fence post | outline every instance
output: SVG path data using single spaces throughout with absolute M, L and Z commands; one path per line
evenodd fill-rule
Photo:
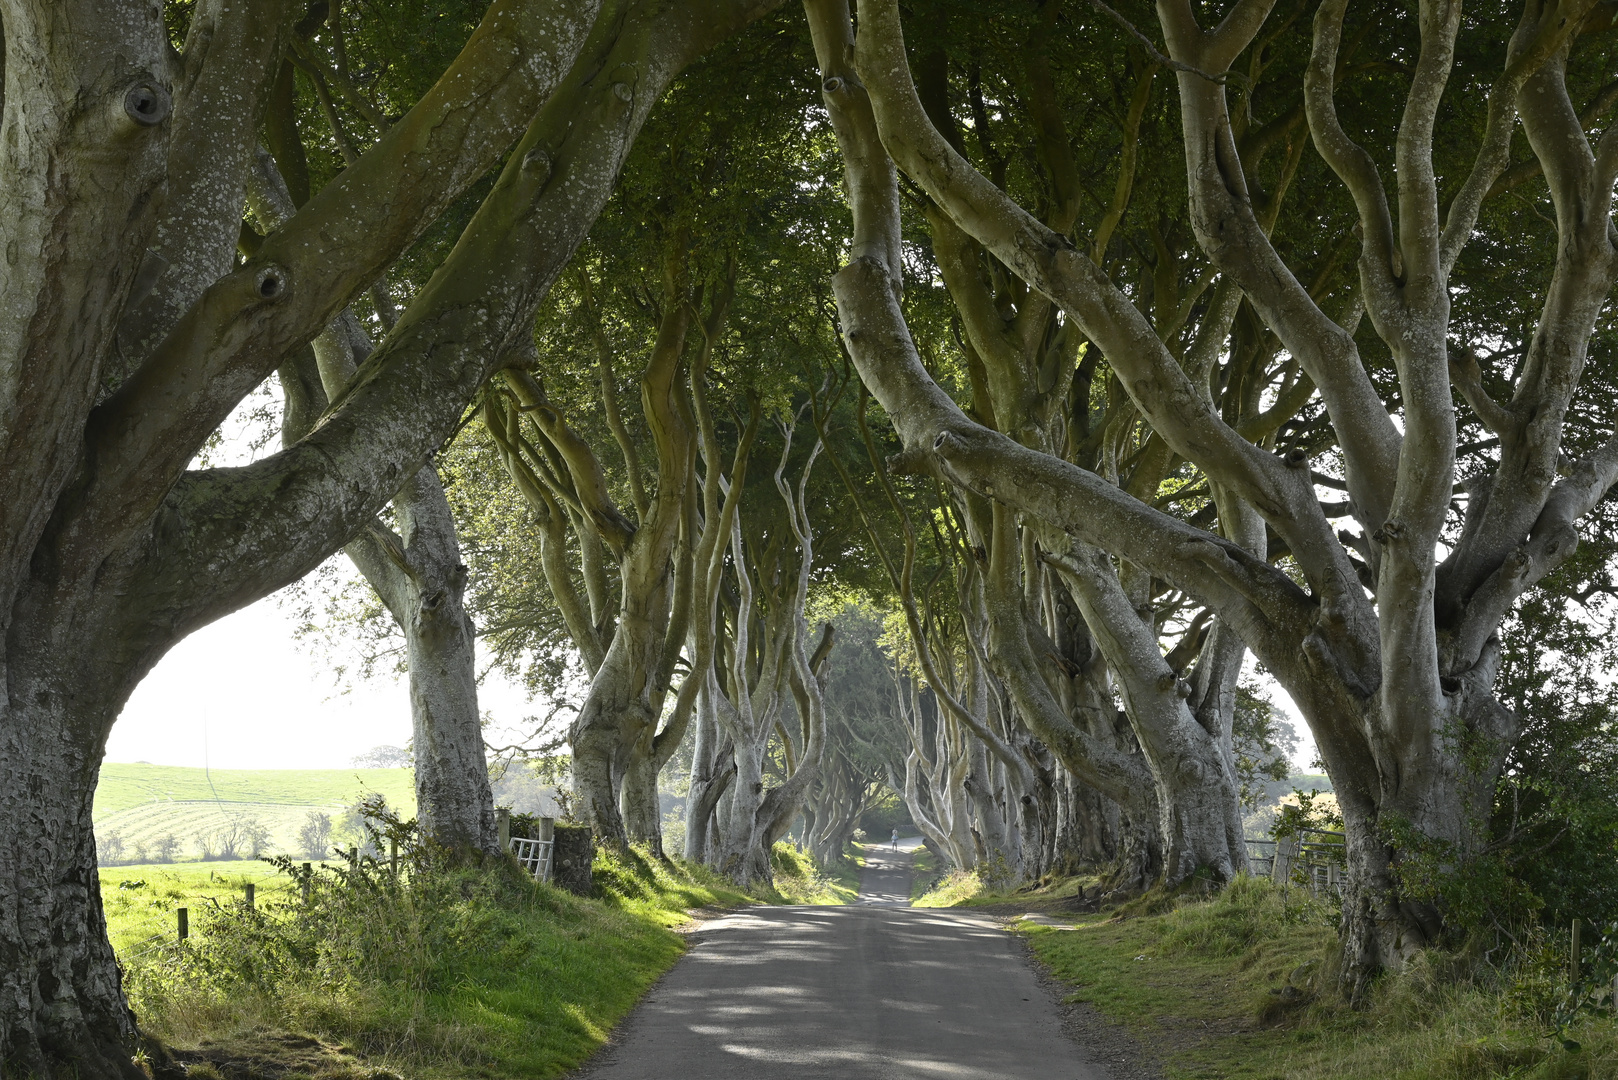
M 1294 837 L 1287 837 L 1277 842 L 1276 850 L 1272 867 L 1272 880 L 1284 887 L 1289 883 L 1293 864 L 1298 851 L 1298 839 Z
M 397 878 L 398 870 L 398 844 L 397 839 L 390 838 L 389 845 L 390 873 Z
M 251 910 L 255 908 L 255 886 L 252 882 L 245 885 L 245 903 L 247 908 Z
M 177 908 L 177 928 L 179 941 L 185 941 L 188 937 L 188 909 L 184 907 Z
M 496 808 L 496 819 L 499 848 L 502 853 L 508 852 L 510 848 L 510 808 Z
M 541 817 L 539 821 L 539 840 L 551 846 L 547 849 L 541 848 L 542 852 L 548 850 L 548 856 L 543 864 L 545 872 L 542 879 L 548 883 L 554 879 L 555 853 L 555 819 L 548 817 Z
M 309 861 L 302 864 L 305 874 L 301 889 L 303 902 L 307 904 L 310 897 L 312 877 L 312 865 Z
M 1577 917 L 1571 920 L 1570 937 L 1570 952 L 1569 973 L 1570 983 L 1577 984 L 1580 978 L 1581 922 Z

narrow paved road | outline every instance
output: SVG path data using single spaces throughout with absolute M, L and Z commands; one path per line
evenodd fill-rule
M 609 1048 L 578 1076 L 578 1080 L 958 1080 L 1107 1080 L 1108 1074 L 1085 1060 L 1063 1033 L 1056 1006 L 1030 970 L 1017 941 L 991 918 L 951 909 L 909 909 L 910 853 L 870 852 L 858 904 L 844 907 L 751 908 L 708 923 L 695 936 L 695 945 L 630 1017 Z

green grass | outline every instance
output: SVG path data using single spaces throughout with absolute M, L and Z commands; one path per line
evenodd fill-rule
M 414 814 L 415 800 L 412 769 L 275 770 L 217 770 L 137 764 L 106 764 L 102 768 L 94 806 L 95 829 L 101 841 L 115 835 L 124 842 L 125 858 L 136 859 L 140 844 L 150 851 L 162 836 L 171 835 L 180 843 L 180 858 L 197 857 L 196 835 L 213 830 L 235 818 L 249 818 L 264 825 L 270 833 L 269 852 L 295 852 L 297 831 L 312 810 L 334 814 L 368 794 L 381 794 L 395 811 L 408 818 Z
M 950 904 L 937 904 L 937 892 L 943 885 L 943 879 L 938 870 L 938 860 L 928 848 L 920 847 L 911 852 L 911 907 L 950 907 Z M 959 895 L 953 902 L 965 899 L 963 895 Z
M 940 879 L 934 878 L 930 887 L 924 882 L 918 886 L 913 878 L 912 895 L 912 907 L 931 908 L 958 906 L 971 906 L 983 892 L 983 886 L 977 872 L 953 870 Z M 918 889 L 924 890 L 917 895 Z
M 1476 1080 L 1499 1077 L 1569 1080 L 1618 1077 L 1618 1027 L 1610 1017 L 1590 1019 L 1568 1033 L 1584 1047 L 1575 1053 L 1563 1049 L 1538 1024 L 1509 1008 L 1499 975 L 1436 952 L 1420 956 L 1403 971 L 1380 980 L 1366 1009 L 1350 1010 L 1331 989 L 1337 942 L 1332 911 L 1261 881 L 1243 878 L 1212 900 L 1156 896 L 1135 902 L 1110 916 L 1078 916 L 1073 930 L 1023 925 L 1033 948 L 1055 973 L 1076 988 L 1073 998 L 1091 1002 L 1106 1016 L 1127 1026 L 1164 1061 L 1169 1077 L 1229 1080 Z
M 820 866 L 806 853 L 795 847 L 791 848 L 797 855 L 826 884 L 820 894 L 828 897 L 831 903 L 844 904 L 854 901 L 858 896 L 865 859 L 863 845 L 850 841 L 840 858 L 830 866 Z M 777 848 L 778 853 L 783 845 L 778 843 Z
M 840 864 L 830 868 L 821 868 L 807 852 L 785 842 L 777 842 L 772 853 L 772 863 L 775 869 L 775 889 L 762 897 L 770 902 L 797 905 L 838 905 L 850 903 L 858 895 L 859 877 L 857 869 L 852 872 L 852 883 L 848 868 Z
M 1100 884 L 1100 878 L 1094 875 L 1063 876 L 1049 875 L 1037 882 L 1010 891 L 988 887 L 976 871 L 951 871 L 941 874 L 930 851 L 920 848 L 915 856 L 917 871 L 912 880 L 913 907 L 1004 907 L 1010 905 L 1022 906 L 1031 911 L 1042 911 L 1053 908 L 1064 909 L 1065 904 L 1084 890 L 1093 889 Z
M 271 905 L 292 899 L 292 880 L 263 861 L 137 865 L 103 868 L 100 875 L 103 905 L 114 950 L 123 955 L 139 949 L 155 937 L 173 938 L 176 932 L 176 908 L 185 907 L 193 919 L 202 919 L 210 912 L 244 900 L 246 883 L 255 884 L 255 903 Z
M 94 809 L 98 815 L 164 801 L 214 801 L 216 796 L 226 802 L 304 806 L 347 805 L 366 792 L 385 794 L 391 806 L 409 816 L 415 803 L 412 769 L 260 770 L 227 770 L 117 763 L 102 765 Z
M 852 902 L 858 896 L 865 862 L 865 857 L 862 849 L 857 845 L 851 844 L 833 866 L 822 868 L 823 872 L 831 879 L 844 903 Z
M 739 891 L 708 869 L 600 853 L 595 867 L 596 897 L 583 899 L 529 881 L 519 873 L 430 868 L 398 882 L 380 871 L 364 882 L 344 886 L 329 874 L 321 878 L 307 907 L 296 884 L 261 864 L 257 913 L 245 914 L 238 903 L 245 875 L 213 873 L 203 867 L 116 868 L 103 872 L 103 890 L 114 940 L 128 971 L 131 998 L 144 1029 L 175 1050 L 195 1080 L 234 1075 L 230 1063 L 255 1058 L 273 1060 L 281 1080 L 359 1080 L 383 1070 L 411 1080 L 561 1076 L 589 1056 L 650 986 L 684 951 L 683 937 L 671 929 L 689 921 L 688 908 L 727 908 L 758 903 L 843 903 L 854 893 L 789 845 L 777 846 L 777 887 L 757 897 Z M 156 926 L 172 937 L 173 909 L 184 901 L 192 910 L 193 940 L 183 955 L 173 945 L 139 954 L 146 933 Z

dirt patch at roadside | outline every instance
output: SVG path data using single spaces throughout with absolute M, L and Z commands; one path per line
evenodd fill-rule
M 150 1073 L 158 1080 L 400 1080 L 395 1073 L 371 1065 L 349 1048 L 291 1032 L 256 1029 L 228 1039 L 203 1039 L 193 1048 L 162 1047 L 148 1043 L 146 1050 Z

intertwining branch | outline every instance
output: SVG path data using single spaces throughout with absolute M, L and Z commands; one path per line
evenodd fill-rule
M 1613 272 L 1612 137 L 1592 149 L 1565 90 L 1566 52 L 1589 4 L 1528 5 L 1490 97 L 1486 136 L 1469 175 L 1441 213 L 1432 138 L 1461 23 L 1458 4 L 1422 3 L 1417 20 L 1421 45 L 1395 135 L 1396 198 L 1390 206 L 1372 159 L 1343 134 L 1332 105 L 1344 3 L 1320 7 L 1304 87 L 1304 112 L 1317 149 L 1353 195 L 1361 219 L 1360 296 L 1373 328 L 1393 356 L 1399 401 L 1385 402 L 1367 374 L 1350 329 L 1328 316 L 1272 244 L 1237 143 L 1221 74 L 1246 52 L 1269 15 L 1269 2 L 1241 2 L 1212 30 L 1199 27 L 1186 0 L 1160 0 L 1158 13 L 1175 67 L 1193 227 L 1226 300 L 1205 308 L 1204 355 L 1217 357 L 1237 292 L 1302 370 L 1292 386 L 1318 389 L 1343 466 L 1350 511 L 1365 533 L 1348 544 L 1333 532 L 1303 449 L 1272 454 L 1224 417 L 1136 305 L 1068 237 L 1027 213 L 953 148 L 917 95 L 893 0 L 862 3 L 858 36 L 821 49 L 828 103 L 845 152 L 856 243 L 835 285 L 848 349 L 911 453 L 929 458 L 957 484 L 993 498 L 1169 582 L 1209 605 L 1280 678 L 1313 727 L 1348 818 L 1350 885 L 1345 902 L 1345 982 L 1351 992 L 1441 929 L 1439 912 L 1400 900 L 1394 869 L 1398 856 L 1378 824 L 1396 820 L 1465 852 L 1478 846 L 1477 815 L 1515 733 L 1515 721 L 1493 697 L 1497 627 L 1515 599 L 1572 552 L 1575 520 L 1603 497 L 1613 481 L 1610 443 L 1557 475 L 1563 424 Z M 894 172 L 872 136 L 940 211 L 1001 264 L 1061 309 L 1099 350 L 1156 436 L 1203 475 L 1212 489 L 1255 510 L 1282 545 L 1303 585 L 1237 544 L 1162 513 L 1055 454 L 1022 445 L 969 419 L 927 375 L 902 321 Z M 1437 550 L 1456 489 L 1457 428 L 1450 389 L 1450 277 L 1485 196 L 1504 169 L 1514 113 L 1543 165 L 1556 209 L 1560 250 L 1511 403 L 1480 411 L 1503 433 L 1498 467 L 1478 482 L 1457 542 L 1440 563 Z M 1463 760 L 1452 734 L 1459 729 L 1486 748 L 1484 764 Z

